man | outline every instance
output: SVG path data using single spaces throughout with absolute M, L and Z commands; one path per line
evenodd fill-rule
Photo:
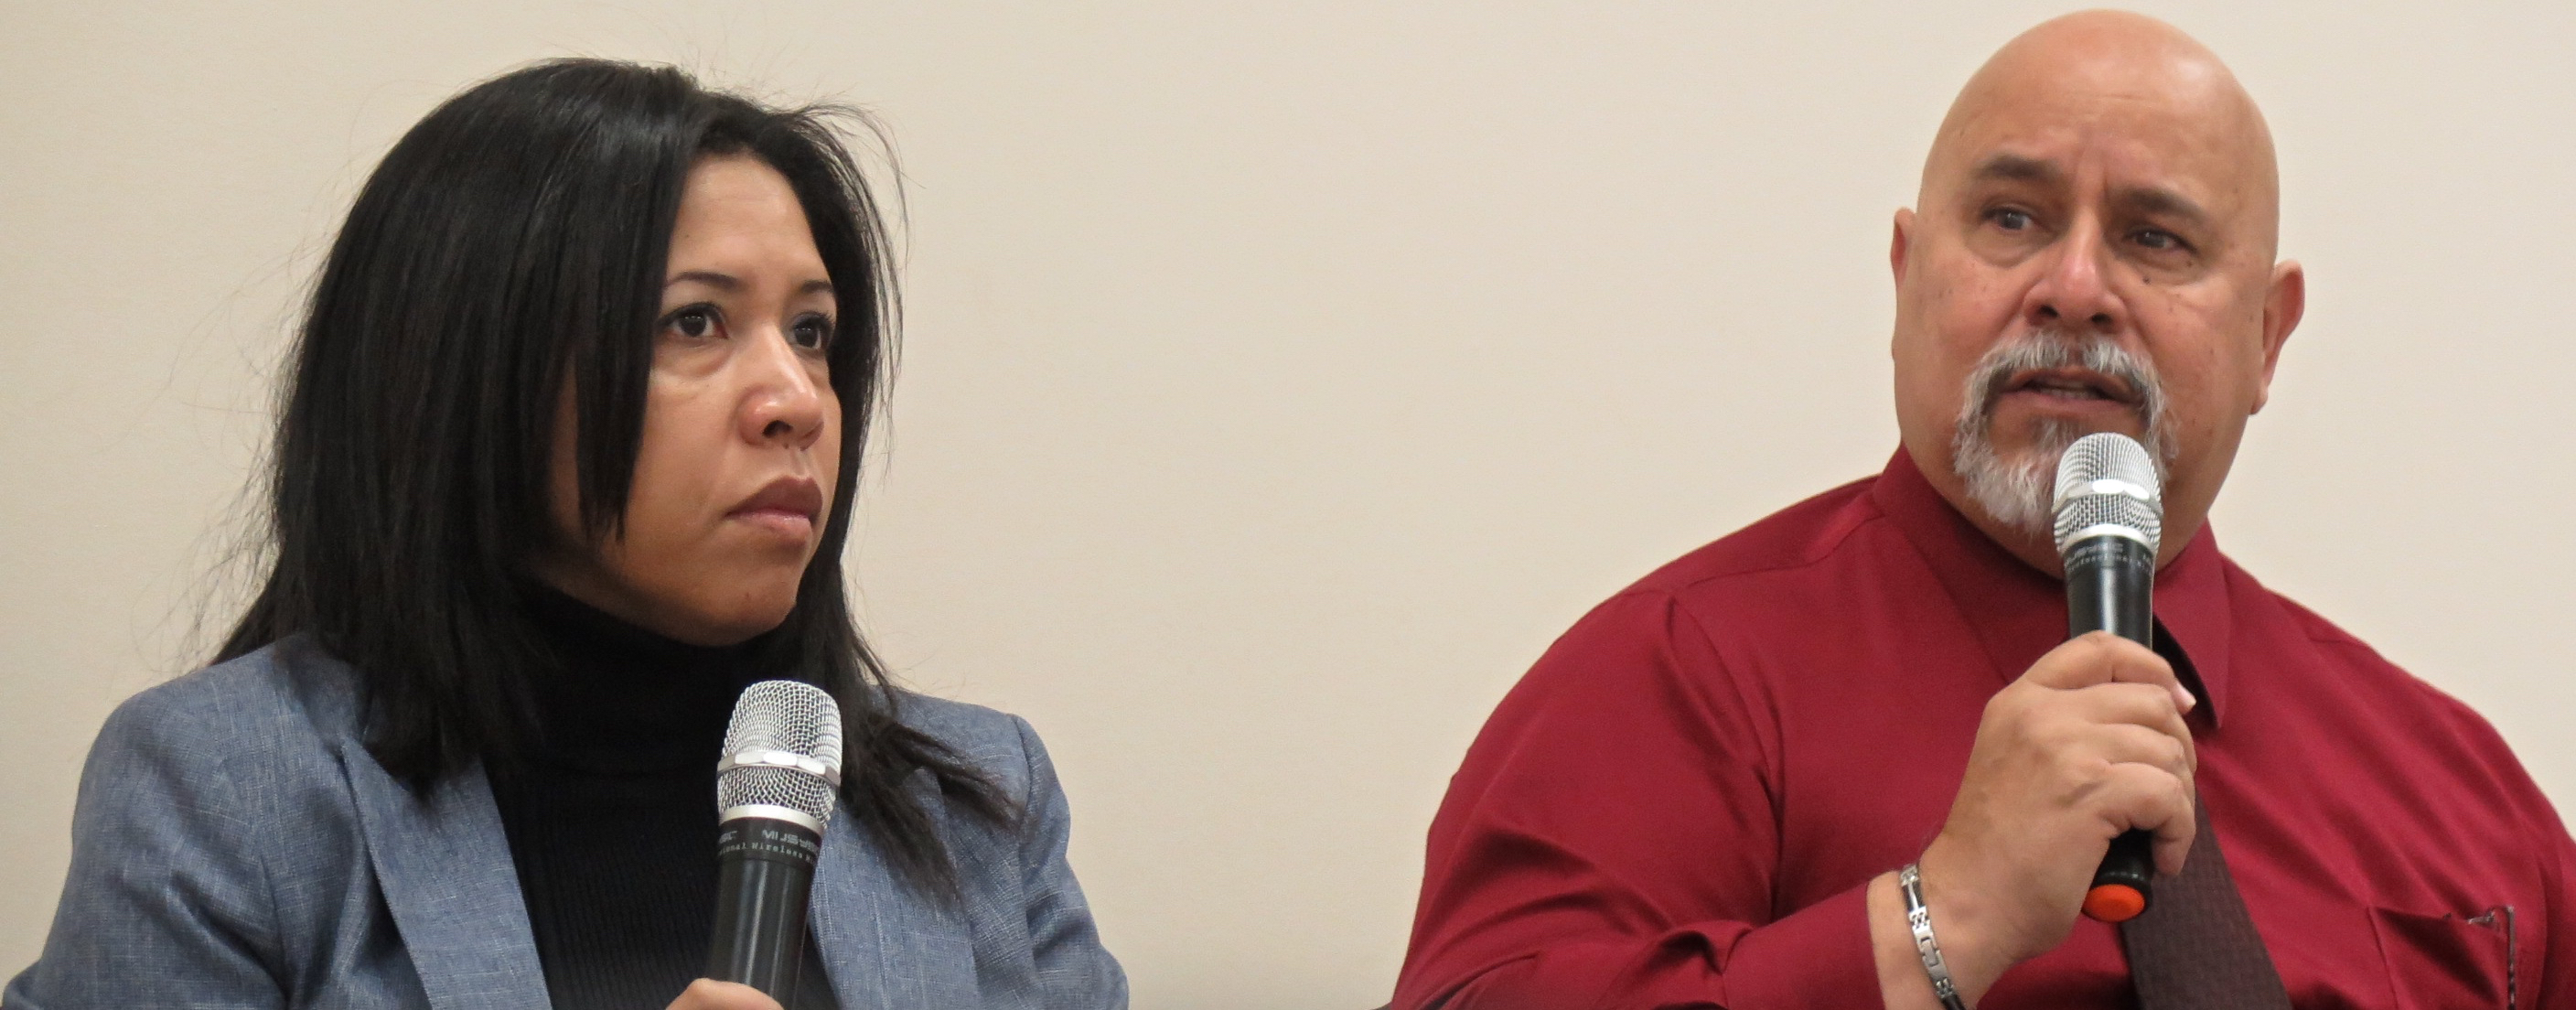
M 2092 11 L 2045 23 L 2004 46 L 1961 91 L 1927 158 L 1916 209 L 1897 212 L 1890 258 L 1898 297 L 1893 352 L 1902 447 L 1881 474 L 1799 504 L 1668 565 L 1585 616 L 1502 702 L 1467 757 L 1431 830 L 1422 902 L 1396 1000 L 1398 1007 L 1942 1006 L 1895 871 L 1916 864 L 1932 948 L 1966 1006 L 2576 1006 L 2576 845 L 2502 742 L 2478 716 L 2258 583 L 2218 552 L 2205 519 L 2304 305 L 2302 269 L 2275 259 L 2278 179 L 2261 114 L 2216 57 L 2167 25 L 2134 15 Z M 2070 642 L 2048 512 L 2055 461 L 2069 441 L 2096 430 L 2138 437 L 2162 465 L 2165 510 L 2153 650 L 2100 633 Z M 2157 906 L 2125 927 L 2080 918 L 2078 909 L 2110 839 L 2132 828 L 2154 834 Z M 2196 982 L 2254 1002 L 2209 1003 Z

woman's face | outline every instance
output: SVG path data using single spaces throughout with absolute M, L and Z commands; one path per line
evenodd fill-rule
M 833 339 L 837 305 L 798 200 L 782 175 L 754 157 L 702 158 L 689 173 L 671 240 L 640 444 L 621 533 L 596 543 L 582 533 L 579 518 L 574 423 L 569 394 L 558 414 L 551 457 L 551 513 L 559 545 L 537 565 L 540 576 L 560 590 L 633 624 L 694 645 L 730 645 L 774 628 L 787 617 L 830 510 L 840 455 L 841 407 L 830 385 L 825 350 Z

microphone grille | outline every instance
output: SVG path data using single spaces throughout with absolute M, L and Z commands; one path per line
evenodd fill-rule
M 2082 436 L 2066 449 L 2059 462 L 2054 494 L 2055 540 L 2061 553 L 2083 532 L 2103 526 L 2121 527 L 2131 532 L 2152 551 L 2160 546 L 2162 511 L 2160 482 L 2151 456 L 2137 441 L 2121 433 L 2105 432 Z
M 752 804 L 786 807 L 827 824 L 838 800 L 836 785 L 843 759 L 842 717 L 833 697 L 811 684 L 790 680 L 766 680 L 746 687 L 735 706 L 724 741 L 723 756 L 728 762 L 747 754 L 783 752 L 816 762 L 830 771 L 829 777 L 804 768 L 779 766 L 775 763 L 737 764 L 720 771 L 717 786 L 719 811 Z

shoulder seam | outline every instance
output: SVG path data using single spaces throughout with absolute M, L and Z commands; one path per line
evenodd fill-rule
M 1671 590 L 1649 587 L 1631 587 L 1631 591 L 1642 589 L 1664 592 L 1690 588 L 1726 579 L 1808 568 L 1823 564 L 1840 552 L 1854 535 L 1862 530 L 1887 521 L 1883 512 L 1848 525 L 1811 555 L 1787 562 L 1735 568 L 1701 575 L 1677 584 Z

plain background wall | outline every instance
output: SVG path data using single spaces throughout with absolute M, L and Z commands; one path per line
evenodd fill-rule
M 1026 714 L 1047 736 L 1076 804 L 1075 862 L 1143 1008 L 1373 1006 L 1387 994 L 1405 942 L 1427 821 L 1462 750 L 1499 694 L 1582 610 L 1659 563 L 1803 496 L 1876 470 L 1896 443 L 1889 402 L 1887 233 L 1948 97 L 1986 53 L 2057 4 L 780 3 L 709 6 L 642 0 L 466 0 L 402 7 L 320 0 L 214 5 L 0 2 L 0 474 L 0 973 L 36 956 L 61 882 L 75 775 L 97 724 L 120 698 L 194 665 L 238 598 L 225 568 L 294 304 L 360 178 L 401 129 L 467 83 L 535 57 L 576 53 L 674 61 L 778 97 L 844 96 L 883 113 L 908 175 L 907 346 L 854 547 L 868 627 L 916 686 Z M 2218 510 L 2221 541 L 2247 566 L 2494 719 L 2553 797 L 2576 800 L 2567 572 L 2576 571 L 2575 355 L 2566 302 L 2576 270 L 2576 7 L 2557 1 L 2498 6 L 2153 4 L 2227 57 L 2269 112 L 2285 162 L 2285 251 L 2310 267 L 2312 304 Z

